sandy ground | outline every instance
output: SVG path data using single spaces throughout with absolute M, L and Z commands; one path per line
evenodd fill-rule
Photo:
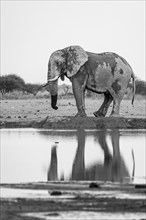
M 64 129 L 77 128 L 81 126 L 88 128 L 118 127 L 121 128 L 146 128 L 146 100 L 142 99 L 138 99 L 134 101 L 134 106 L 131 105 L 131 100 L 123 100 L 121 104 L 120 114 L 120 118 L 112 118 L 108 117 L 111 111 L 112 106 L 110 106 L 107 117 L 103 118 L 97 118 L 93 116 L 93 112 L 97 110 L 100 106 L 102 104 L 102 100 L 86 99 L 86 112 L 88 117 L 84 119 L 82 118 L 74 118 L 77 111 L 74 99 L 64 100 L 59 100 L 58 103 L 59 110 L 53 110 L 50 106 L 50 100 L 44 99 L 35 99 L 33 100 L 0 100 L 1 107 L 0 126 L 4 128 L 7 127 L 24 127 L 55 128 Z
M 11 184 L 0 184 L 1 190 L 9 188 L 10 189 L 16 188 L 28 190 L 29 189 L 34 190 L 36 195 L 38 190 L 47 190 L 48 196 L 43 198 L 39 193 L 37 197 L 25 196 L 22 197 L 16 194 L 13 198 L 11 193 L 6 197 L 1 197 L 0 218 L 2 220 L 22 220 L 53 219 L 51 220 L 59 219 L 105 219 L 146 219 L 146 184 L 141 188 L 134 185 L 118 185 L 103 183 L 95 183 L 98 185 L 90 185 L 92 182 L 75 182 L 59 182 L 55 183 L 51 182 L 45 183 Z M 56 111 L 50 108 L 50 100 L 42 99 L 37 99 L 35 100 L 1 100 L 0 103 L 1 107 L 0 124 L 0 128 L 18 128 L 29 127 L 40 128 L 73 129 L 83 127 L 87 129 L 104 128 L 129 128 L 135 129 L 146 128 L 146 100 L 140 99 L 135 100 L 134 107 L 131 105 L 131 101 L 123 100 L 121 104 L 120 118 L 108 118 L 112 107 L 111 105 L 106 118 L 95 118 L 92 113 L 99 108 L 103 100 L 86 100 L 86 112 L 88 117 L 84 118 L 74 118 L 74 116 L 77 112 L 74 99 L 66 100 L 59 100 L 58 105 L 59 109 Z M 92 189 L 88 186 L 93 186 Z

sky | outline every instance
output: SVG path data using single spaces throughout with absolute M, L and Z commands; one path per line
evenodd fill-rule
M 145 33 L 145 0 L 131 1 L 109 1 L 97 1 L 33 1 L 22 0 L 16 1 L 1 1 L 1 75 L 12 74 L 16 74 L 24 79 L 26 83 L 45 83 L 47 80 L 47 69 L 49 58 L 52 52 L 66 47 L 72 45 L 79 45 L 86 51 L 98 53 L 107 52 L 114 52 L 125 58 L 131 66 L 136 76 L 137 77 L 142 80 L 146 80 L 145 71 L 145 42 L 146 38 Z M 69 82 L 67 79 L 65 83 Z

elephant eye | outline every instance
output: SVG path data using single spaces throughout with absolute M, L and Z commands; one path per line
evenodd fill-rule
M 61 62 L 60 61 L 56 61 L 56 64 L 58 68 L 61 68 Z

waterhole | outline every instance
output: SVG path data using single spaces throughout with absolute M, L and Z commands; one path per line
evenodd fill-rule
M 14 183 L 39 181 L 76 180 L 93 180 L 130 183 L 128 182 L 137 183 L 145 183 L 146 174 L 145 169 L 146 150 L 145 149 L 145 130 L 116 130 L 118 129 L 110 130 L 85 130 L 81 128 L 77 130 L 54 130 L 20 129 L 1 129 L 1 183 Z

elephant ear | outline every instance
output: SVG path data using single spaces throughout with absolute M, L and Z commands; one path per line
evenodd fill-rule
M 67 76 L 69 77 L 73 77 L 71 76 L 75 75 L 88 59 L 88 56 L 86 52 L 79 46 L 72 46 L 67 48 Z

